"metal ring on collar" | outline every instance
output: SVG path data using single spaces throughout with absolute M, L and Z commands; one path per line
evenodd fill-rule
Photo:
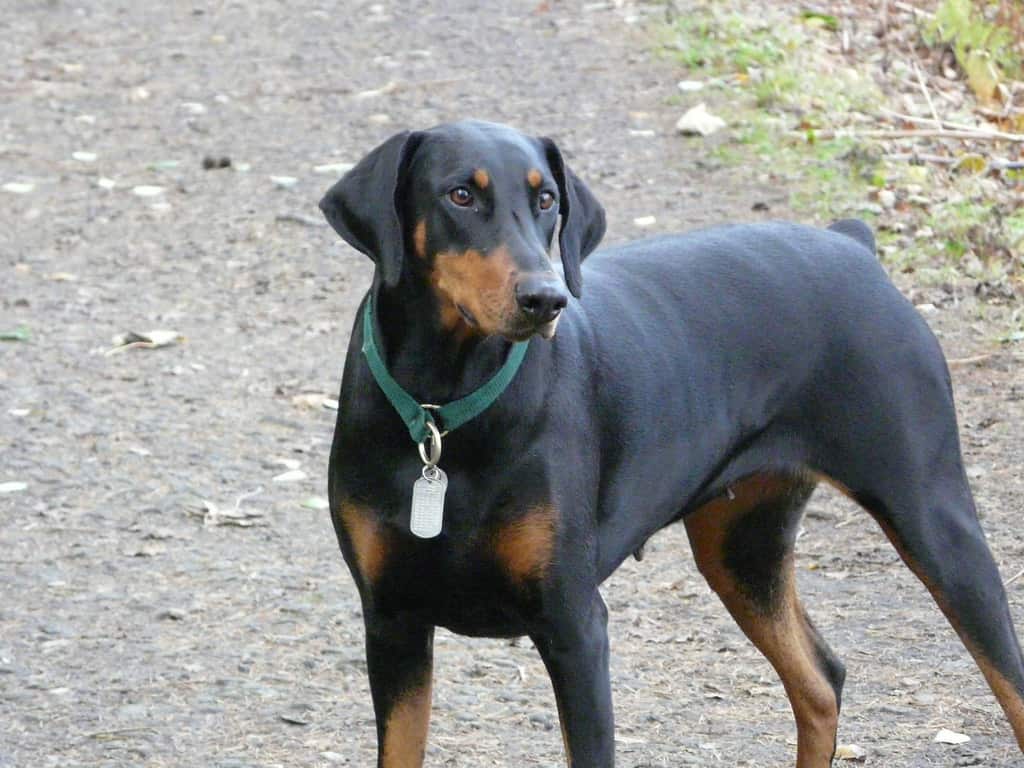
M 442 436 L 435 424 L 428 420 L 425 423 L 429 433 L 428 438 L 422 442 L 418 444 L 419 453 L 424 464 L 429 467 L 436 466 L 441 456 L 442 449 L 441 440 Z M 425 445 L 430 442 L 429 457 Z

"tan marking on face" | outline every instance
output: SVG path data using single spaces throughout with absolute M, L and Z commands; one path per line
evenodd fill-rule
M 339 512 L 343 527 L 349 538 L 356 560 L 357 569 L 367 584 L 372 585 L 379 577 L 387 561 L 391 547 L 390 537 L 369 509 L 353 503 L 342 503 Z
M 786 554 L 779 566 L 777 577 L 778 600 L 769 614 L 749 596 L 744 587 L 725 563 L 729 532 L 735 524 L 742 524 L 742 517 L 763 501 L 787 496 L 801 480 L 764 474 L 751 477 L 731 487 L 732 494 L 716 498 L 685 518 L 685 525 L 698 568 L 743 631 L 775 668 L 783 684 L 797 723 L 798 739 L 797 768 L 809 768 L 829 765 L 835 746 L 838 710 L 835 692 L 819 666 L 813 634 L 797 595 L 792 552 Z
M 429 725 L 432 688 L 430 674 L 428 670 L 426 680 L 415 688 L 408 691 L 394 704 L 386 719 L 382 749 L 382 768 L 422 768 Z
M 558 513 L 552 505 L 539 505 L 530 509 L 522 516 L 504 525 L 494 533 L 494 548 L 496 559 L 507 574 L 516 582 L 542 579 L 550 565 L 556 542 Z
M 426 258 L 427 233 L 426 220 L 422 219 L 415 225 L 413 238 L 414 244 L 414 249 L 416 256 L 422 259 Z
M 474 170 L 473 178 L 476 185 L 481 189 L 486 189 L 490 182 L 489 173 L 483 168 Z
M 518 273 L 510 253 L 503 245 L 486 255 L 475 249 L 458 252 L 442 252 L 435 256 L 431 279 L 441 304 L 441 323 L 446 330 L 487 335 L 499 333 L 508 328 L 517 311 L 515 296 L 515 279 Z M 457 307 L 462 305 L 475 319 L 475 324 L 469 327 Z M 460 329 L 460 325 L 466 325 L 467 329 Z
M 527 174 L 527 180 L 530 187 L 534 189 L 539 188 L 543 180 L 543 174 L 537 169 L 531 169 Z

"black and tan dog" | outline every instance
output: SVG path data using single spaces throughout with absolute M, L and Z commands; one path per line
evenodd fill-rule
M 604 211 L 551 142 L 488 123 L 466 122 L 394 136 L 372 152 L 327 193 L 320 206 L 339 235 L 376 262 L 375 278 L 352 331 L 330 464 L 330 504 L 337 535 L 363 601 L 369 676 L 377 724 L 379 767 L 406 768 L 422 765 L 430 709 L 434 626 L 469 635 L 532 637 L 552 680 L 570 766 L 606 768 L 614 763 L 614 731 L 608 667 L 607 612 L 597 586 L 661 527 L 683 520 L 699 570 L 783 680 L 798 727 L 797 766 L 827 767 L 833 755 L 844 670 L 806 615 L 794 589 L 793 546 L 803 507 L 817 482 L 831 482 L 870 513 L 932 595 L 971 652 L 1024 746 L 1024 666 L 999 573 L 985 542 L 963 468 L 949 375 L 936 339 L 876 261 L 872 234 L 860 221 L 842 221 L 825 230 L 783 223 L 740 225 L 648 240 L 591 254 L 605 232 Z M 442 439 L 435 409 L 396 410 L 394 389 L 429 405 L 496 395 L 493 404 Z M 409 532 L 414 481 L 432 475 L 440 445 L 448 495 L 421 499 L 440 534 L 423 539 Z M 548 252 L 559 220 L 564 283 L 552 268 Z M 515 375 L 494 388 L 492 377 L 511 368 Z M 520 368 L 505 362 L 526 349 Z M 412 435 L 430 434 L 418 451 Z

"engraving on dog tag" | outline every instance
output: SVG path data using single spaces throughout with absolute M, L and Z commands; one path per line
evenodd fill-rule
M 416 536 L 422 538 L 434 538 L 442 531 L 444 500 L 448 482 L 446 474 L 437 466 L 424 466 L 421 478 L 414 482 L 410 520 L 410 531 Z

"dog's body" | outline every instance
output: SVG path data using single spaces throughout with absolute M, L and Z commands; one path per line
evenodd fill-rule
M 444 439 L 441 465 L 449 478 L 442 535 L 425 541 L 409 533 L 410 496 L 423 465 L 408 431 L 372 376 L 361 350 L 367 330 L 357 319 L 346 362 L 330 470 L 331 509 L 341 547 L 362 595 L 381 767 L 421 766 L 429 712 L 433 627 L 480 636 L 531 636 L 551 674 L 570 766 L 612 767 L 614 746 L 605 609 L 596 587 L 664 525 L 684 519 L 699 569 L 781 676 L 798 722 L 798 767 L 827 766 L 833 753 L 844 670 L 807 618 L 795 594 L 791 552 L 804 503 L 819 480 L 830 481 L 869 511 L 930 590 L 978 662 L 1024 744 L 1024 667 L 999 576 L 979 526 L 961 461 L 950 381 L 939 346 L 921 318 L 890 282 L 874 256 L 871 232 L 860 222 L 839 222 L 831 231 L 778 223 L 721 228 L 607 249 L 579 264 L 604 233 L 601 207 L 564 165 L 556 147 L 489 124 L 465 123 L 392 139 L 331 190 L 321 204 L 336 230 L 379 263 L 372 295 L 386 364 L 398 383 L 422 402 L 447 402 L 477 390 L 506 359 L 511 340 L 558 333 L 550 343 L 534 338 L 512 383 L 486 411 Z M 555 232 L 547 193 L 563 216 L 560 242 L 567 284 L 582 299 L 568 302 L 541 257 Z

